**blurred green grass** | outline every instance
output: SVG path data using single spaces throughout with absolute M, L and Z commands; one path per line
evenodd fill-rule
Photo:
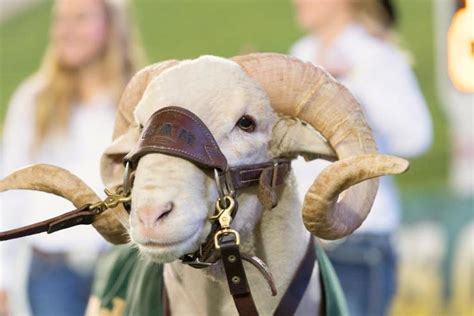
M 204 54 L 230 56 L 251 51 L 269 51 L 285 53 L 293 42 L 302 35 L 294 22 L 292 3 L 288 0 L 159 0 L 134 0 L 132 9 L 150 62 L 173 58 L 191 58 Z M 412 161 L 411 171 L 398 178 L 403 194 L 408 195 L 440 191 L 446 187 L 448 156 L 448 144 L 446 122 L 438 104 L 435 89 L 433 21 L 433 3 L 429 0 L 398 0 L 397 3 L 400 15 L 399 29 L 402 46 L 411 52 L 415 60 L 414 68 L 434 119 L 435 135 L 434 145 L 426 155 Z M 51 1 L 47 1 L 24 12 L 0 25 L 0 122 L 2 122 L 11 95 L 19 83 L 38 68 L 46 46 L 48 35 Z

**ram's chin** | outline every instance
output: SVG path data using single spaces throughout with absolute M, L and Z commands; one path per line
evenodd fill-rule
M 138 248 L 141 254 L 150 260 L 157 263 L 166 263 L 171 262 L 178 259 L 184 255 L 193 252 L 198 249 L 201 243 L 201 233 L 202 229 L 200 229 L 190 237 L 180 241 L 170 243 L 155 241 L 151 240 L 146 242 L 140 241 L 134 241 Z
M 186 253 L 190 252 L 192 251 L 187 249 L 191 248 L 183 242 L 183 245 L 170 246 L 166 247 L 147 246 L 139 245 L 138 246 L 140 253 L 150 260 L 157 263 L 167 263 L 176 260 Z

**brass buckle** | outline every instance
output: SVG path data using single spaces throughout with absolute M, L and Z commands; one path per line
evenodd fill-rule
M 208 217 L 209 220 L 219 220 L 220 223 L 223 228 L 225 226 L 223 225 L 229 226 L 232 219 L 231 214 L 235 206 L 235 200 L 230 196 L 224 196 L 223 200 L 220 199 L 222 198 L 218 198 L 215 205 L 216 211 L 217 214 Z M 224 224 L 222 222 L 221 224 L 221 220 L 226 221 L 226 217 L 230 218 L 228 223 Z M 224 209 L 221 204 L 224 200 L 225 205 Z M 223 216 L 223 213 L 227 211 L 227 216 Z M 220 218 L 223 217 L 225 218 Z
M 217 250 L 221 248 L 220 243 L 220 237 L 223 236 L 234 235 L 236 244 L 239 245 L 240 243 L 240 237 L 239 233 L 235 230 L 231 229 L 230 226 L 232 219 L 232 213 L 235 207 L 235 201 L 233 197 L 226 194 L 223 199 L 219 198 L 216 202 L 216 214 L 209 217 L 209 220 L 218 220 L 221 229 L 216 232 L 214 236 L 214 245 Z M 225 202 L 226 207 L 222 208 L 222 202 Z
M 235 244 L 238 245 L 240 244 L 240 236 L 238 232 L 232 229 L 226 228 L 219 230 L 214 236 L 214 241 L 215 249 L 220 249 L 221 247 L 219 243 L 219 237 L 222 235 L 226 236 L 232 234 L 235 236 Z

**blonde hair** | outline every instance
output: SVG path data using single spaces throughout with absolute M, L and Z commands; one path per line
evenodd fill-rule
M 36 98 L 35 117 L 35 141 L 33 146 L 37 148 L 51 131 L 65 130 L 68 126 L 74 99 L 78 97 L 77 84 L 79 71 L 70 69 L 61 65 L 53 45 L 49 45 L 39 70 L 36 75 L 41 78 L 43 84 Z M 99 57 L 98 64 L 101 70 L 106 76 L 113 97 L 117 102 L 121 93 L 127 82 L 143 63 L 144 55 L 141 46 L 137 44 L 137 34 L 131 34 L 134 30 L 129 26 L 124 5 L 119 6 L 116 1 L 102 0 L 108 25 L 108 36 L 102 53 Z
M 352 9 L 355 18 L 367 31 L 371 35 L 385 40 L 394 41 L 396 40 L 395 32 L 392 30 L 393 22 L 387 11 L 380 0 L 355 0 L 351 1 Z

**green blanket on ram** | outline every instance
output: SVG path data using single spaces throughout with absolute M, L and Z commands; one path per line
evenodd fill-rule
M 122 310 L 125 304 L 124 315 L 159 316 L 163 315 L 161 304 L 163 277 L 162 279 L 163 265 L 151 263 L 139 255 L 137 250 L 128 246 L 115 246 L 112 251 L 103 257 L 98 265 L 96 278 L 92 295 L 100 301 L 101 314 L 108 315 L 117 315 L 113 311 Z M 316 242 L 316 254 L 322 281 L 325 304 L 325 315 L 332 316 L 349 315 L 343 293 L 336 275 L 330 262 L 320 245 Z

